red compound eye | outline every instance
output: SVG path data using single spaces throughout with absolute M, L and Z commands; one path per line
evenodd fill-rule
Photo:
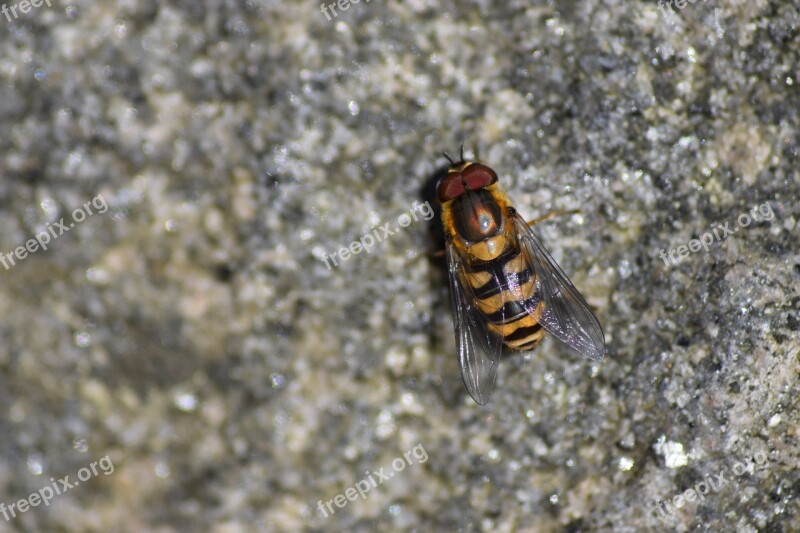
M 458 172 L 452 172 L 445 176 L 441 181 L 438 187 L 438 197 L 440 202 L 444 202 L 450 200 L 459 196 L 465 192 L 463 181 L 462 173 Z
M 468 167 L 461 173 L 467 189 L 472 190 L 477 190 L 497 182 L 497 174 L 490 168 L 481 164 L 473 164 Z
M 451 172 L 444 177 L 439 184 L 438 189 L 438 197 L 440 202 L 451 200 L 463 194 L 468 190 L 478 190 L 497 182 L 497 175 L 492 169 L 484 165 L 476 163 L 468 166 L 461 172 Z

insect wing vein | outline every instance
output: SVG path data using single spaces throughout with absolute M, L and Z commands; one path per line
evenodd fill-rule
M 463 262 L 453 244 L 449 243 L 447 247 L 447 256 L 459 366 L 464 384 L 472 398 L 480 405 L 486 404 L 494 386 L 497 368 L 502 352 L 502 337 L 488 328 L 488 321 L 475 304 L 474 295 L 471 287 L 465 280 Z
M 537 277 L 538 289 L 544 302 L 544 308 L 538 320 L 544 329 L 576 351 L 590 359 L 599 360 L 605 356 L 605 343 L 603 331 L 597 319 L 589 308 L 585 300 L 553 259 L 530 227 L 519 215 L 515 214 L 515 225 L 522 252 L 526 254 Z M 528 311 L 534 313 L 533 307 Z

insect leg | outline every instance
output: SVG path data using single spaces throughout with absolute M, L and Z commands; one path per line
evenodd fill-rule
M 553 211 L 543 216 L 526 223 L 530 226 L 532 226 L 536 224 L 557 216 L 566 215 L 576 214 L 580 213 L 580 209 L 573 210 L 561 210 Z

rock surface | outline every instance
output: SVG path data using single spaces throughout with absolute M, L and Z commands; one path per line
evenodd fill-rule
M 314 2 L 137 1 L 53 3 L 0 19 L 0 183 L 1 265 L 0 422 L 0 499 L 6 507 L 68 475 L 73 488 L 0 523 L 0 531 L 796 531 L 800 528 L 799 287 L 800 13 L 797 2 L 746 0 L 660 3 L 639 1 L 362 2 L 325 14 Z M 549 337 L 534 353 L 504 360 L 490 405 L 480 408 L 467 395 L 458 373 L 446 276 L 442 262 L 424 255 L 442 244 L 438 218 L 429 217 L 431 185 L 446 163 L 439 151 L 457 152 L 460 143 L 495 169 L 518 210 L 529 220 L 558 209 L 582 211 L 538 225 L 540 236 L 594 309 L 604 327 L 609 355 L 600 363 L 583 360 Z M 375 248 L 346 259 L 329 255 L 370 233 Z M 48 250 L 18 248 L 52 228 Z

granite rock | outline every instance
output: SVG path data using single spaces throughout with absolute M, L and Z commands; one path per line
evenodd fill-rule
M 341 2 L 333 7 L 263 0 L 53 2 L 0 18 L 0 303 L 5 311 L 0 322 L 0 500 L 6 507 L 67 477 L 75 486 L 0 522 L 0 531 L 795 531 L 799 528 L 800 267 L 798 154 L 800 149 L 800 9 L 794 0 L 606 1 Z M 533 353 L 504 359 L 491 403 L 481 408 L 467 395 L 458 372 L 444 264 L 426 254 L 442 245 L 431 189 L 446 164 L 440 151 L 457 152 L 459 145 L 494 168 L 517 209 L 529 220 L 554 210 L 581 210 L 537 226 L 541 238 L 594 309 L 605 331 L 609 355 L 601 362 L 588 361 L 549 338 Z M 369 253 L 331 257 L 368 234 L 376 241 Z M 24 247 L 49 232 L 51 242 Z

